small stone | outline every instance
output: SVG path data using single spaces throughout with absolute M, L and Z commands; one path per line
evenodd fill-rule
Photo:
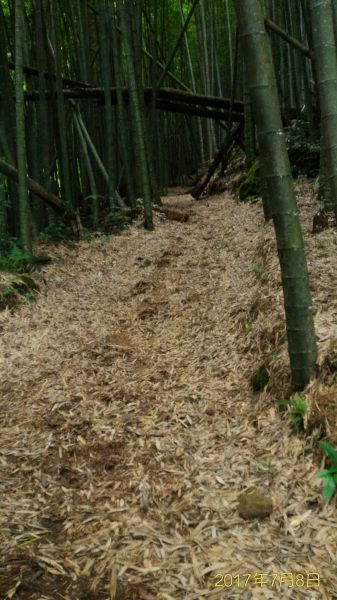
M 271 498 L 263 495 L 257 490 L 249 493 L 245 492 L 239 496 L 239 505 L 238 510 L 241 517 L 245 519 L 262 518 L 269 516 L 273 511 L 273 503 Z
M 215 413 L 214 409 L 210 408 L 206 408 L 205 410 L 205 414 L 209 416 L 214 416 L 215 414 Z

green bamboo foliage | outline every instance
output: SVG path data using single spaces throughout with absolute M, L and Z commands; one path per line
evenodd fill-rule
M 183 23 L 182 27 L 175 44 L 172 50 L 164 70 L 162 72 L 156 87 L 158 90 L 161 86 L 166 76 L 166 75 L 170 68 L 173 60 L 176 54 L 184 36 L 189 24 L 191 19 L 200 0 L 194 0 L 190 10 L 187 17 Z
M 282 277 L 289 352 L 293 383 L 296 388 L 303 388 L 308 382 L 314 371 L 316 358 L 316 348 L 311 299 L 304 245 L 285 140 L 282 130 L 282 123 L 270 45 L 265 29 L 263 16 L 259 0 L 236 0 L 236 9 L 241 35 L 242 48 L 247 66 L 247 75 L 254 117 L 257 128 L 260 153 L 264 162 L 264 174 L 268 183 L 270 206 L 275 230 Z
M 30 213 L 28 196 L 26 139 L 25 124 L 24 80 L 23 67 L 23 28 L 24 24 L 23 19 L 23 0 L 17 0 L 15 7 L 15 67 L 16 65 L 15 76 L 16 108 L 16 131 L 17 153 L 18 175 L 19 202 L 20 212 L 20 225 L 21 241 L 23 246 L 31 256 L 32 248 L 30 224 Z
M 333 211 L 337 220 L 337 67 L 336 48 L 334 32 L 332 7 L 331 0 L 311 0 L 310 4 L 314 49 L 316 56 L 316 71 L 318 83 L 321 114 L 321 124 L 323 140 L 324 152 L 326 163 L 326 179 L 329 192 L 330 207 Z

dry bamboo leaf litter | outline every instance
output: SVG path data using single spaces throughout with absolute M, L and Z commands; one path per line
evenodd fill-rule
M 156 231 L 149 234 L 136 226 L 115 238 L 53 248 L 54 263 L 45 270 L 46 287 L 42 287 L 36 305 L 24 303 L 17 312 L 0 312 L 1 350 L 0 545 L 0 598 L 69 599 L 94 598 L 124 600 L 140 599 L 259 598 L 333 598 L 336 593 L 336 517 L 334 504 L 325 506 L 320 497 L 320 484 L 314 475 L 319 467 L 310 436 L 299 436 L 290 427 L 290 420 L 276 410 L 275 401 L 290 385 L 278 264 L 272 227 L 264 224 L 260 206 L 236 205 L 228 193 L 192 205 L 189 196 L 169 197 L 165 203 L 179 209 L 194 206 L 188 223 L 163 222 L 156 216 Z M 307 240 L 319 346 L 320 377 L 311 383 L 304 395 L 310 406 L 307 422 L 308 433 L 317 420 L 323 421 L 332 440 L 336 434 L 336 379 L 333 367 L 336 356 L 336 233 L 331 229 L 314 236 L 309 233 L 315 208 L 310 183 L 301 182 L 299 197 Z M 238 574 L 320 573 L 320 589 L 262 585 L 239 587 Z M 238 495 L 256 489 L 273 500 L 274 512 L 265 520 L 245 521 L 238 516 Z M 261 363 L 267 363 L 271 380 L 258 397 L 251 393 L 250 376 Z M 231 587 L 215 587 L 217 572 L 237 576 Z

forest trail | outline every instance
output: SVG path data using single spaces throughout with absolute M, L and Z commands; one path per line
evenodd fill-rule
M 46 270 L 47 285 L 35 304 L 26 304 L 14 313 L 0 314 L 1 348 L 0 549 L 0 598 L 66 599 L 169 600 L 212 598 L 280 598 L 280 573 L 320 574 L 320 588 L 282 587 L 281 598 L 336 599 L 336 521 L 334 508 L 321 502 L 317 466 L 308 438 L 293 431 L 289 418 L 276 410 L 273 382 L 259 395 L 252 394 L 250 377 L 282 336 L 282 299 L 271 227 L 264 225 L 260 206 L 236 205 L 228 192 L 195 204 L 188 196 L 169 197 L 165 203 L 187 205 L 192 214 L 188 223 L 165 222 L 156 214 L 156 231 L 149 233 L 136 225 L 119 236 L 53 248 L 54 263 Z M 237 514 L 238 495 L 255 487 L 273 498 L 274 510 L 268 519 L 245 521 Z M 287 384 L 286 354 L 283 344 L 275 354 L 276 372 Z M 264 297 L 263 266 L 272 276 L 276 282 Z M 269 574 L 260 587 L 252 578 L 245 588 L 245 574 Z M 215 573 L 230 573 L 226 587 L 215 587 Z M 279 574 L 273 589 L 271 574 Z M 253 313 L 258 305 L 262 321 Z

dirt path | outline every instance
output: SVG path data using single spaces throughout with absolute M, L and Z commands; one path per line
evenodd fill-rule
M 293 432 L 288 421 L 276 410 L 272 384 L 259 396 L 251 394 L 250 377 L 283 331 L 278 318 L 282 304 L 280 288 L 276 285 L 265 305 L 266 328 L 251 324 L 251 309 L 259 292 L 255 264 L 266 243 L 260 207 L 239 206 L 226 194 L 192 206 L 193 214 L 188 224 L 158 221 L 155 232 L 147 233 L 137 226 L 116 237 L 53 250 L 57 259 L 46 272 L 48 284 L 35 305 L 24 306 L 15 314 L 0 315 L 1 340 L 0 533 L 0 598 L 158 600 L 213 598 L 336 598 L 336 522 L 334 508 L 320 502 L 320 483 L 315 478 L 317 467 L 308 439 Z M 274 498 L 274 513 L 265 520 L 244 521 L 237 513 L 238 495 L 255 487 Z M 280 580 L 281 573 L 300 573 L 292 589 Z M 224 587 L 215 587 L 217 573 L 230 574 Z M 284 374 L 284 343 L 275 359 Z M 307 588 L 307 575 L 320 573 L 320 589 L 312 579 Z M 179 198 L 179 203 L 190 204 L 188 196 Z M 265 254 L 266 270 L 271 267 Z

